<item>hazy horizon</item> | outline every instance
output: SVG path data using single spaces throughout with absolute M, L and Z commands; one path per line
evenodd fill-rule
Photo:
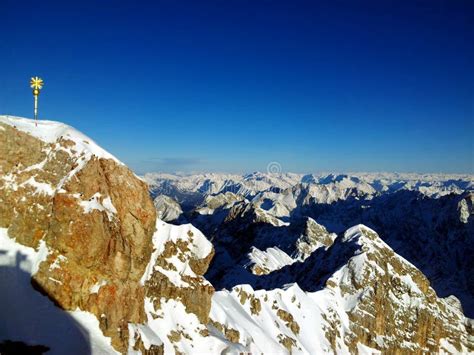
M 237 175 L 266 174 L 272 174 L 276 175 L 281 174 L 310 175 L 322 176 L 327 175 L 349 175 L 347 176 L 356 175 L 383 175 L 387 174 L 400 175 L 409 175 L 442 176 L 444 175 L 449 176 L 469 176 L 474 178 L 474 173 L 456 173 L 434 172 L 401 171 L 324 171 L 302 172 L 286 171 L 274 172 L 263 170 L 256 170 L 252 171 L 235 172 L 221 171 L 147 171 L 142 173 L 138 173 L 139 175 L 152 174 L 166 174 L 180 176 L 202 175 L 206 174 L 227 175 Z

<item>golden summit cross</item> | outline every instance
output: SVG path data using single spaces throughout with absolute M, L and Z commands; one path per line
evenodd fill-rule
M 40 91 L 43 87 L 44 83 L 42 79 L 37 76 L 36 77 L 32 77 L 30 81 L 30 86 L 33 90 L 34 100 L 34 110 L 35 122 L 35 126 L 37 126 L 38 108 L 38 97 L 40 93 Z

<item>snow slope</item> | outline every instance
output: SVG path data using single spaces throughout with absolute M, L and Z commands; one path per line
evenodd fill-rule
M 64 152 L 75 162 L 75 166 L 57 185 L 53 185 L 42 182 L 38 182 L 33 175 L 27 181 L 22 182 L 20 186 L 11 174 L 4 174 L 0 175 L 0 179 L 12 189 L 16 190 L 20 187 L 30 186 L 34 188 L 38 194 L 45 194 L 53 197 L 58 192 L 62 192 L 62 187 L 86 165 L 88 161 L 94 157 L 99 158 L 110 159 L 118 164 L 125 165 L 119 160 L 96 144 L 93 140 L 75 129 L 65 124 L 58 122 L 42 120 L 36 122 L 30 119 L 12 116 L 0 115 L 0 128 L 2 124 L 9 125 L 42 141 L 50 144 L 42 150 L 45 154 L 45 159 L 41 162 L 31 166 L 26 167 L 17 173 L 28 173 L 33 174 L 37 171 L 41 172 L 50 161 L 56 159 L 58 153 Z
M 412 352 L 418 350 L 429 351 L 428 346 L 437 336 L 434 329 L 421 336 L 421 345 L 415 334 L 421 330 L 419 322 L 428 317 L 434 320 L 442 319 L 447 329 L 444 335 L 451 337 L 441 342 L 440 352 L 468 352 L 473 345 L 466 332 L 472 322 L 464 317 L 458 304 L 452 303 L 450 299 L 437 299 L 432 290 L 426 288 L 426 281 L 415 267 L 397 255 L 370 229 L 360 224 L 351 228 L 336 240 L 335 252 L 328 251 L 326 255 L 322 254 L 321 265 L 338 264 L 337 259 L 344 258 L 345 250 L 351 250 L 350 257 L 339 269 L 335 268 L 323 287 L 314 292 L 304 292 L 297 283 L 291 283 L 279 288 L 257 290 L 249 285 L 236 285 L 231 291 L 223 290 L 215 294 L 211 311 L 211 323 L 222 329 L 237 342 L 246 346 L 246 350 L 253 353 L 284 353 L 288 352 L 309 354 L 330 353 L 352 353 L 357 349 L 362 353 L 377 353 L 377 348 L 392 351 Z M 317 265 L 303 264 L 295 271 L 311 282 L 317 281 Z M 280 275 L 287 276 L 290 271 L 281 270 Z M 373 320 L 377 317 L 379 325 L 374 328 Z M 454 346 L 459 341 L 471 345 Z
M 24 342 L 29 345 L 42 345 L 47 346 L 51 349 L 47 354 L 78 354 L 82 353 L 101 354 L 115 354 L 116 352 L 111 345 L 110 339 L 103 336 L 99 326 L 99 322 L 93 314 L 78 310 L 71 312 L 66 312 L 55 306 L 49 298 L 36 291 L 32 287 L 30 279 L 37 271 L 40 263 L 45 260 L 49 252 L 43 241 L 38 250 L 17 243 L 9 237 L 5 228 L 0 228 L 0 277 L 1 281 L 0 304 L 0 312 L 2 320 L 0 324 L 0 341 L 7 340 Z
M 123 165 L 119 160 L 102 148 L 91 139 L 82 133 L 72 127 L 60 122 L 44 120 L 34 120 L 20 117 L 4 115 L 0 115 L 0 122 L 14 127 L 21 131 L 29 134 L 48 143 L 55 143 L 61 139 L 68 139 L 73 141 L 75 145 L 74 148 L 78 153 L 83 152 L 88 152 L 88 155 L 96 155 L 98 158 L 111 159 Z

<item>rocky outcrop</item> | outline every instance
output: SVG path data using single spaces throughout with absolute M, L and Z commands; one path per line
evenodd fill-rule
M 215 346 L 223 348 L 224 344 L 220 340 L 210 337 L 207 327 L 214 288 L 203 277 L 214 254 L 213 248 L 200 231 L 190 225 L 173 226 L 156 219 L 156 212 L 146 184 L 121 163 L 89 139 L 70 127 L 56 122 L 39 122 L 38 127 L 30 120 L 0 116 L 0 227 L 9 229 L 7 234 L 18 243 L 37 249 L 42 261 L 32 277 L 32 285 L 64 310 L 84 310 L 95 315 L 105 336 L 110 337 L 113 347 L 120 352 L 137 351 L 144 353 L 158 353 L 176 350 L 182 352 L 188 347 L 207 352 Z M 197 348 L 192 339 L 201 339 Z M 182 314 L 175 320 L 177 308 Z
M 303 232 L 301 237 L 297 240 L 296 245 L 298 252 L 302 259 L 307 258 L 315 250 L 320 247 L 330 247 L 333 243 L 336 236 L 334 233 L 329 233 L 325 227 L 319 224 L 313 219 L 308 217 L 306 220 L 304 232 Z
M 62 124 L 42 121 L 37 128 L 31 120 L 0 116 L 0 236 L 7 252 L 0 252 L 0 266 L 6 261 L 21 268 L 22 259 L 16 256 L 21 249 L 31 264 L 24 284 L 30 292 L 29 275 L 34 287 L 63 309 L 79 313 L 95 324 L 95 336 L 103 331 L 117 351 L 146 354 L 177 353 L 279 353 L 296 352 L 313 353 L 382 352 L 391 353 L 474 352 L 472 320 L 464 316 L 460 303 L 454 296 L 440 298 L 422 272 L 398 254 L 371 229 L 360 224 L 338 236 L 302 213 L 314 200 L 305 182 L 291 188 L 282 183 L 287 192 L 276 188 L 248 199 L 228 191 L 232 184 L 213 185 L 205 183 L 206 190 L 222 189 L 224 193 L 199 199 L 199 208 L 188 215 L 209 228 L 217 250 L 192 224 L 173 226 L 157 218 L 146 184 L 112 156 L 75 130 Z M 446 196 L 435 205 L 450 211 L 449 218 L 436 224 L 439 245 L 463 244 L 472 234 L 472 194 L 465 192 L 458 196 Z M 371 215 L 366 197 L 376 193 L 376 185 L 362 185 L 362 193 L 351 190 L 361 182 L 345 176 L 331 177 L 324 185 L 326 201 L 349 200 Z M 165 197 L 158 197 L 157 207 L 173 216 L 177 206 Z M 227 288 L 216 292 L 203 275 Z M 452 219 L 463 234 L 449 233 Z M 349 219 L 359 212 L 348 209 L 340 220 Z M 337 185 L 344 193 L 336 196 L 327 184 Z M 420 203 L 400 195 L 400 202 L 407 204 Z M 32 291 L 52 308 L 63 314 L 47 300 Z M 417 244 L 424 246 L 427 240 L 419 236 Z M 256 181 L 266 186 L 274 180 Z M 208 269 L 215 253 L 214 268 Z
M 154 204 L 157 211 L 158 217 L 159 218 L 164 221 L 167 222 L 179 221 L 181 219 L 183 212 L 179 203 L 174 200 L 170 197 L 163 195 L 158 195 L 153 201 Z
M 226 209 L 230 208 L 235 204 L 239 202 L 245 201 L 245 199 L 242 195 L 238 195 L 231 192 L 226 192 L 221 194 L 215 195 L 207 195 L 202 205 L 211 210 L 215 210 L 220 208 L 224 208 Z
M 215 289 L 203 276 L 207 270 L 214 255 L 214 251 L 211 244 L 207 240 L 198 230 L 190 225 L 185 225 L 173 227 L 158 220 L 157 231 L 153 238 L 154 252 L 146 275 L 143 280 L 146 291 L 145 296 L 153 300 L 154 309 L 161 309 L 160 303 L 162 299 L 167 300 L 171 299 L 178 300 L 183 304 L 187 312 L 195 314 L 202 324 L 207 324 L 209 320 L 209 313 L 211 305 L 211 299 Z
M 34 276 L 33 283 L 44 292 L 60 307 L 67 310 L 83 309 L 97 315 L 104 334 L 112 338 L 112 343 L 116 349 L 123 351 L 128 343 L 128 322 L 141 322 L 145 320 L 143 302 L 145 291 L 140 281 L 151 256 L 156 214 L 145 183 L 136 177 L 128 168 L 71 128 L 57 123 L 41 122 L 37 128 L 31 120 L 3 118 L 0 122 L 0 227 L 8 228 L 8 234 L 22 244 L 37 248 L 40 242 L 46 243 L 48 255 Z
M 211 321 L 221 329 L 229 341 L 246 346 L 246 350 L 252 352 L 294 352 L 317 353 L 375 353 L 379 351 L 383 353 L 466 353 L 474 350 L 472 320 L 465 317 L 459 304 L 454 297 L 444 299 L 438 298 L 425 276 L 411 264 L 399 256 L 372 230 L 360 225 L 348 230 L 343 236 L 339 236 L 327 250 L 323 248 L 303 262 L 287 266 L 268 275 L 260 276 L 261 281 L 252 286 L 248 285 L 235 286 L 231 291 L 224 290 L 216 292 L 211 311 Z M 304 292 L 300 287 L 307 288 L 309 283 L 317 286 L 314 292 Z M 232 338 L 228 336 L 226 329 L 233 329 Z
M 207 353 L 217 351 L 217 347 L 222 349 L 226 346 L 218 339 L 210 336 L 207 326 L 210 320 L 209 316 L 214 288 L 203 276 L 207 270 L 215 252 L 212 245 L 201 232 L 191 225 L 173 226 L 158 219 L 157 224 L 157 230 L 153 237 L 153 254 L 141 281 L 145 289 L 145 308 L 148 321 L 146 327 L 138 326 L 133 327 L 134 337 L 130 348 L 134 349 L 142 343 L 144 339 L 149 339 L 149 333 L 156 335 L 157 340 L 149 340 L 145 347 L 148 352 L 152 346 L 160 346 L 165 353 L 175 352 L 179 353 L 200 352 Z
M 474 214 L 474 193 L 470 193 L 465 195 L 465 197 L 460 200 L 458 204 L 459 218 L 459 219 L 462 223 L 467 224 Z
M 334 274 L 327 282 L 328 287 L 336 292 L 347 302 L 345 307 L 350 321 L 351 336 L 345 339 L 350 351 L 356 351 L 358 343 L 391 353 L 399 351 L 414 353 L 432 353 L 454 349 L 458 352 L 473 350 L 472 333 L 470 322 L 463 314 L 458 302 L 451 302 L 455 298 L 447 299 L 439 299 L 427 279 L 418 269 L 396 254 L 383 242 L 375 232 L 363 226 L 358 226 L 346 231 L 343 243 L 355 243 L 360 246 L 360 253 L 349 260 L 346 266 Z

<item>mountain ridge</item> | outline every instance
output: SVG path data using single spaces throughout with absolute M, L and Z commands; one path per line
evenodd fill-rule
M 191 186 L 185 193 L 188 205 L 180 216 L 178 201 L 170 202 L 154 184 L 147 185 L 126 167 L 83 135 L 59 123 L 38 121 L 40 134 L 29 134 L 37 128 L 32 120 L 0 116 L 0 173 L 0 267 L 10 276 L 1 280 L 7 284 L 3 296 L 11 303 L 16 293 L 29 295 L 22 300 L 42 309 L 23 315 L 38 325 L 50 311 L 70 328 L 74 319 L 79 322 L 78 334 L 88 334 L 87 339 L 78 338 L 76 342 L 62 330 L 56 340 L 18 320 L 9 303 L 0 302 L 6 320 L 17 327 L 0 326 L 0 340 L 12 340 L 50 347 L 52 353 L 83 349 L 92 353 L 212 353 L 263 352 L 288 353 L 341 352 L 374 353 L 400 350 L 420 353 L 430 351 L 454 353 L 474 351 L 472 320 L 464 316 L 460 303 L 455 297 L 439 298 L 425 275 L 410 262 L 398 254 L 373 230 L 356 222 L 343 233 L 333 233 L 317 219 L 307 215 L 318 203 L 307 186 L 288 186 L 289 180 L 256 175 L 255 190 L 244 184 L 254 178 L 247 174 L 237 193 L 228 190 L 230 183 L 218 186 L 199 178 L 200 182 L 178 181 L 181 186 Z M 434 198 L 433 212 L 444 206 L 439 223 L 440 228 L 446 225 L 443 218 L 456 218 L 456 233 L 448 236 L 460 244 L 467 243 L 458 232 L 464 230 L 470 235 L 472 226 L 472 199 L 463 191 Z M 354 181 L 343 176 L 331 178 L 329 183 L 352 192 L 337 195 L 352 203 L 366 203 L 364 195 L 352 190 Z M 168 202 L 173 208 L 163 210 L 168 217 L 192 220 L 192 224 L 172 225 L 157 218 L 157 211 Z M 276 265 L 268 263 L 269 254 L 281 259 L 276 247 L 293 259 Z M 403 202 L 414 193 L 426 196 L 419 191 L 398 191 L 394 194 Z M 251 248 L 258 248 L 262 253 L 254 253 L 254 264 L 248 264 Z M 330 198 L 321 200 L 330 207 L 338 203 Z M 337 220 L 348 213 L 342 205 L 342 214 L 334 215 Z M 160 199 L 155 206 L 151 197 Z M 217 193 L 208 194 L 214 187 Z M 49 297 L 42 297 L 35 289 Z

